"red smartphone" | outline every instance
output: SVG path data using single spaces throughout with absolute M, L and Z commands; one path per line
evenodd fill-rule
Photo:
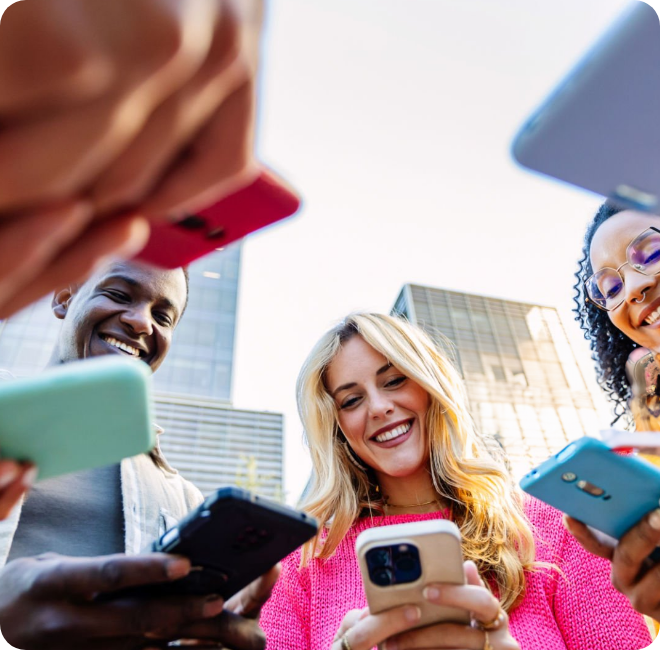
M 277 222 L 294 214 L 300 208 L 300 197 L 269 170 L 263 170 L 254 182 L 238 191 L 225 197 L 215 204 L 194 214 L 189 215 L 176 222 L 152 223 L 150 237 L 144 249 L 135 258 L 163 268 L 176 268 L 187 265 L 194 260 L 266 226 Z

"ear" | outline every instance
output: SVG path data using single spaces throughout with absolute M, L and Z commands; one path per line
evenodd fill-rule
M 65 319 L 66 317 L 68 308 L 71 301 L 78 289 L 72 285 L 56 291 L 53 296 L 51 307 L 54 314 L 58 319 Z

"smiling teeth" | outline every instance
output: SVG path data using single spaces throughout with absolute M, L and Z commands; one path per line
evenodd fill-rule
M 375 437 L 374 440 L 377 442 L 385 442 L 391 440 L 400 436 L 408 432 L 412 426 L 412 422 L 408 422 L 399 426 L 394 429 L 385 432 Z
M 112 337 L 108 336 L 101 337 L 108 343 L 113 346 L 134 357 L 139 357 L 140 353 L 139 350 L 129 345 L 119 341 Z
M 655 323 L 660 317 L 660 308 L 658 308 L 658 309 L 645 318 L 644 321 L 647 325 L 651 325 Z

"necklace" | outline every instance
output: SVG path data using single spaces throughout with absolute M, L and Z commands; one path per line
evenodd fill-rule
M 438 499 L 437 498 L 425 502 L 413 504 L 392 504 L 386 501 L 385 506 L 391 508 L 405 508 L 418 507 L 428 505 L 433 503 L 437 503 Z

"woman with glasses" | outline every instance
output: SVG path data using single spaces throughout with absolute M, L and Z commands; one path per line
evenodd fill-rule
M 636 425 L 645 430 L 656 427 L 648 425 L 658 410 L 657 366 L 650 365 L 645 348 L 657 356 L 660 351 L 660 216 L 623 209 L 604 203 L 587 229 L 575 287 L 576 317 L 589 342 L 596 365 L 599 383 L 614 403 L 617 419 L 626 413 L 626 406 L 630 404 Z M 648 515 L 614 546 L 596 538 L 586 526 L 570 518 L 566 520 L 567 526 L 585 548 L 596 554 L 611 560 L 612 581 L 616 588 L 626 595 L 638 611 L 660 621 L 660 566 L 649 567 L 647 558 L 660 542 L 660 509 Z
M 311 352 L 300 373 L 297 386 L 298 406 L 313 461 L 313 474 L 302 507 L 321 522 L 321 535 L 284 561 L 282 575 L 260 618 L 269 650 L 369 650 L 378 644 L 388 650 L 415 648 L 455 648 L 479 650 L 635 650 L 647 646 L 651 639 L 642 619 L 609 584 L 608 563 L 585 552 L 563 527 L 560 513 L 534 499 L 524 500 L 509 475 L 498 446 L 477 434 L 468 412 L 463 382 L 446 355 L 425 332 L 398 318 L 376 314 L 354 314 L 324 335 Z M 446 518 L 455 522 L 461 532 L 466 585 L 428 585 L 423 594 L 428 602 L 470 610 L 473 625 L 442 623 L 415 630 L 420 611 L 407 603 L 381 614 L 369 614 L 355 552 L 357 534 L 373 527 Z

